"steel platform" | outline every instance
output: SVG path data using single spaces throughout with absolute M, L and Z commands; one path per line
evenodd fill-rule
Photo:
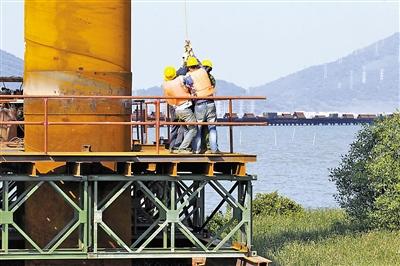
M 242 258 L 252 254 L 252 226 L 251 209 L 253 176 L 246 173 L 246 164 L 256 160 L 256 156 L 235 153 L 179 155 L 163 150 L 159 153 L 148 151 L 142 152 L 63 152 L 36 153 L 2 149 L 0 153 L 0 186 L 2 207 L 0 212 L 1 240 L 0 260 L 63 259 L 123 259 L 146 258 Z M 71 219 L 61 228 L 57 228 L 50 239 L 45 243 L 39 244 L 24 226 L 24 206 L 38 194 L 45 191 L 55 193 L 61 198 L 71 213 Z M 132 236 L 127 238 L 116 231 L 113 224 L 108 223 L 104 215 L 122 195 L 130 195 L 132 215 Z M 213 234 L 207 228 L 223 206 L 229 206 L 232 210 L 226 224 L 222 224 Z M 221 198 L 217 205 L 207 206 L 206 190 L 212 191 Z M 41 173 L 42 164 L 57 164 L 58 170 Z M 107 246 L 98 239 L 108 237 L 111 244 Z M 52 202 L 43 202 L 43 208 L 50 204 Z

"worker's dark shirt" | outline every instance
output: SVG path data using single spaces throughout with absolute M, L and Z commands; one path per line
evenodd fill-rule
M 188 76 L 183 76 L 183 83 L 187 88 L 191 89 L 193 86 L 193 82 L 194 84 L 193 80 L 191 76 L 187 75 Z
M 213 75 L 209 72 L 208 71 L 208 75 L 211 82 L 211 84 L 215 89 L 216 81 Z
M 179 68 L 177 72 L 177 76 L 181 76 L 179 75 L 185 76 L 187 74 L 188 70 L 189 69 L 185 66 L 183 66 Z

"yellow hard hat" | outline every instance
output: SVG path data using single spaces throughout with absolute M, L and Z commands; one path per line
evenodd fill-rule
M 164 76 L 165 80 L 173 80 L 176 76 L 176 69 L 172 66 L 167 66 L 164 70 Z
M 190 55 L 187 59 L 186 64 L 187 67 L 191 67 L 196 66 L 199 64 L 197 59 L 195 57 L 191 56 Z
M 206 59 L 202 61 L 202 65 L 205 67 L 209 67 L 212 68 L 213 66 L 212 61 L 208 59 Z

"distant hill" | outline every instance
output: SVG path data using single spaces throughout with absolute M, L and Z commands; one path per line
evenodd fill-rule
M 261 112 L 266 110 L 285 111 L 303 110 L 308 111 L 329 111 L 374 113 L 379 112 L 392 112 L 399 107 L 400 94 L 399 79 L 399 32 L 389 37 L 372 44 L 364 48 L 355 51 L 351 54 L 332 62 L 310 67 L 261 86 L 250 88 L 249 93 L 253 95 L 265 95 L 269 98 L 264 106 L 256 107 L 256 112 Z
M 217 86 L 216 84 L 217 90 L 217 95 L 220 96 L 243 95 L 247 94 L 246 93 L 246 90 L 243 88 L 233 83 L 228 82 L 223 80 L 216 80 Z M 135 91 L 135 94 L 139 96 L 160 96 L 162 95 L 162 91 L 160 86 L 155 86 L 146 89 L 138 90 Z
M 224 80 L 217 80 L 217 95 L 223 96 L 264 95 L 269 99 L 265 102 L 243 101 L 234 103 L 234 111 L 239 113 L 252 112 L 259 114 L 266 111 L 292 111 L 299 110 L 313 112 L 333 111 L 344 112 L 367 113 L 392 112 L 400 107 L 399 52 L 399 44 L 400 33 L 390 36 L 335 61 L 307 68 L 263 85 L 246 89 Z M 0 50 L 0 55 L 2 59 L 0 66 L 0 76 L 23 75 L 23 60 L 8 53 Z M 162 95 L 161 87 L 156 86 L 142 90 L 134 90 L 134 95 Z M 217 105 L 219 114 L 225 113 L 228 109 L 227 103 L 219 102 Z
M 0 50 L 0 76 L 22 76 L 23 74 L 23 70 L 24 64 L 23 60 L 13 55 L 2 50 Z
M 233 83 L 228 82 L 223 80 L 216 80 L 216 86 L 217 90 L 216 95 L 219 96 L 241 96 L 246 95 L 246 90 L 243 88 Z M 155 86 L 147 89 L 139 90 L 134 90 L 134 94 L 138 96 L 162 96 L 162 92 L 161 87 Z M 228 103 L 225 101 L 217 101 L 217 113 L 221 116 L 228 111 Z M 233 101 L 233 112 L 244 113 L 244 107 L 246 103 L 245 101 L 241 102 L 237 101 Z
M 22 76 L 23 74 L 24 63 L 23 60 L 13 55 L 2 50 L 0 50 L 0 76 Z M 19 88 L 20 84 L 7 83 L 7 87 L 15 88 Z M 0 84 L 1 87 L 3 85 L 1 84 Z

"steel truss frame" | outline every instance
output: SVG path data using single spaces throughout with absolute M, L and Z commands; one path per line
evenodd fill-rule
M 77 259 L 156 258 L 231 257 L 244 257 L 251 254 L 252 238 L 252 219 L 251 215 L 252 193 L 252 181 L 256 178 L 250 175 L 240 176 L 221 176 L 191 175 L 175 177 L 167 175 L 137 175 L 133 176 L 115 175 L 82 176 L 50 175 L 34 177 L 26 175 L 2 175 L 0 179 L 2 197 L 0 214 L 1 238 L 0 260 L 33 259 Z M 15 213 L 44 183 L 48 183 L 54 190 L 74 210 L 74 217 L 46 246 L 40 247 L 16 222 Z M 131 243 L 126 243 L 103 219 L 103 214 L 121 194 L 128 190 L 131 192 L 134 207 L 133 220 L 134 234 Z M 226 202 L 232 209 L 232 216 L 227 224 L 221 226 L 215 235 L 210 236 L 206 227 Z M 79 200 L 78 204 L 57 185 L 57 181 L 79 182 Z M 205 196 L 206 187 L 215 191 L 222 199 L 207 218 L 205 214 L 207 206 Z M 15 229 L 30 247 L 22 250 L 9 248 L 11 228 Z M 101 248 L 98 241 L 99 230 L 103 231 L 119 245 L 115 248 Z M 99 182 L 119 181 L 117 185 L 102 199 L 99 195 Z M 77 229 L 79 233 L 76 248 L 60 248 L 64 241 Z M 17 195 L 9 192 L 16 182 L 28 182 L 32 185 Z M 227 190 L 220 180 L 229 180 L 232 186 Z M 176 243 L 183 239 L 192 244 L 183 246 Z M 161 188 L 154 189 L 151 184 L 162 184 Z M 137 217 L 145 217 L 146 222 L 140 221 Z M 153 240 L 159 240 L 160 245 L 154 244 Z M 236 241 L 235 248 L 231 245 Z

